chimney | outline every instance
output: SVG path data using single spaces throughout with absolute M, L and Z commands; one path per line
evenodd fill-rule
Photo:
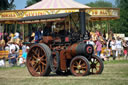
M 86 27 L 86 21 L 85 23 L 86 19 L 85 21 L 86 18 L 85 13 L 85 9 L 81 9 L 79 10 L 80 12 L 80 23 L 81 35 L 84 36 L 85 35 Z

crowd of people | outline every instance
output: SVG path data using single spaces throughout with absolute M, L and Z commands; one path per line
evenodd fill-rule
M 94 52 L 96 55 L 104 60 L 109 60 L 109 58 L 111 55 L 114 61 L 117 57 L 120 61 L 120 56 L 124 56 L 124 59 L 128 59 L 128 52 L 127 54 L 128 50 L 128 41 L 127 41 L 120 37 L 119 36 L 115 37 L 114 36 L 111 30 L 108 37 L 108 39 L 105 38 L 107 37 L 103 34 L 97 31 L 94 33 L 90 33 L 91 38 L 90 39 L 88 42 L 88 43 L 93 45 L 95 50 L 95 52 Z
M 122 38 L 118 37 L 120 36 L 114 37 L 112 32 L 111 30 L 108 37 L 106 40 L 106 35 L 105 33 L 101 33 L 98 31 L 94 32 L 90 32 L 90 37 L 89 41 L 87 41 L 88 44 L 92 44 L 94 47 L 94 54 L 96 54 L 96 55 L 104 60 L 109 60 L 109 58 L 111 55 L 114 61 L 116 58 L 120 59 L 120 56 L 123 55 L 124 57 L 124 59 L 128 59 L 128 52 L 127 54 L 128 50 L 128 42 L 127 42 Z M 23 37 L 19 34 L 21 33 L 16 32 L 15 34 L 11 33 L 8 35 L 6 32 L 3 37 L 1 34 L 0 39 L 0 50 L 8 50 L 9 52 L 8 58 L 9 64 L 10 66 L 14 66 L 17 65 L 18 62 L 19 66 L 23 66 L 25 64 L 27 55 L 27 51 L 29 48 L 29 47 L 25 45 L 22 41 L 23 41 Z M 25 40 L 26 42 L 35 43 L 39 43 L 39 42 L 42 38 L 43 35 L 49 35 L 47 34 L 51 32 L 50 28 L 51 29 L 49 24 L 43 29 L 40 28 L 36 31 L 33 30 L 30 36 Z M 22 50 L 22 56 L 19 56 L 19 50 Z M 0 59 L 0 60 L 4 60 L 2 59 Z M 0 61 L 0 62 L 4 62 L 2 61 Z M 3 65 L 2 63 L 1 67 Z
M 27 54 L 27 50 L 29 49 L 28 45 L 27 47 L 26 44 L 23 43 L 21 37 L 20 39 L 20 35 L 17 31 L 15 34 L 11 33 L 10 34 L 10 35 L 5 34 L 4 36 L 1 36 L 0 43 L 0 51 L 5 50 L 3 51 L 8 51 L 8 59 L 7 57 L 9 65 L 10 67 L 19 65 L 20 66 L 25 66 Z M 0 59 L 0 67 L 6 66 L 5 65 L 5 59 L 3 55 L 3 58 Z M 20 54 L 20 50 L 22 50 L 22 55 L 18 55 Z M 4 37 L 3 39 L 1 38 Z

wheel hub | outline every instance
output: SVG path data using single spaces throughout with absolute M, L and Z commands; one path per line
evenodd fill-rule
M 96 64 L 91 64 L 91 68 L 96 68 Z
M 36 58 L 36 61 L 37 63 L 41 61 L 42 60 L 38 58 L 37 60 Z
M 78 69 L 80 70 L 81 69 L 81 65 L 78 65 L 77 68 Z

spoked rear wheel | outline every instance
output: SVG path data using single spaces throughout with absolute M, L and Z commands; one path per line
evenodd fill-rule
M 78 56 L 74 57 L 71 61 L 70 66 L 70 70 L 73 75 L 78 76 L 84 76 L 89 74 L 90 66 L 88 60 L 83 56 Z
M 43 44 L 34 44 L 30 49 L 27 56 L 27 66 L 28 70 L 32 76 L 44 76 L 49 75 L 50 71 L 51 71 L 49 62 L 51 54 L 51 51 L 47 45 Z
M 90 61 L 89 59 L 90 63 L 90 73 L 93 74 L 101 74 L 104 68 L 104 65 L 102 59 L 95 55 L 92 55 Z

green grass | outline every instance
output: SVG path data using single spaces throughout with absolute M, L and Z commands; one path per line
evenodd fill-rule
M 68 76 L 61 76 L 53 75 L 53 74 L 49 76 L 45 77 L 32 77 L 27 70 L 27 69 L 25 66 L 24 68 L 18 67 L 12 67 L 4 68 L 0 68 L 0 85 L 128 85 L 128 60 L 118 60 L 114 61 L 105 61 L 104 64 L 105 62 L 104 66 L 104 70 L 102 74 L 100 75 L 91 75 L 82 77 Z
M 127 64 L 128 64 L 128 60 L 112 60 L 108 61 L 105 61 L 104 64 L 120 64 L 118 63 L 122 64 L 120 63 Z

